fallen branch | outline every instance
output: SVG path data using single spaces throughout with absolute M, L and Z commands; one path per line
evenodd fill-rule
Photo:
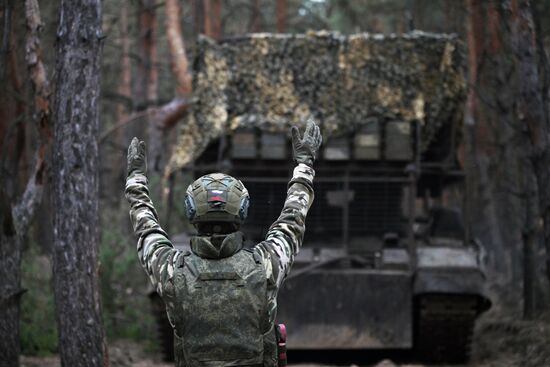
M 50 119 L 51 113 L 49 100 L 51 93 L 50 85 L 42 59 L 39 35 L 42 26 L 38 4 L 37 0 L 25 0 L 25 22 L 27 30 L 25 38 L 26 64 L 29 73 L 34 95 L 34 115 L 33 121 L 37 121 L 39 133 L 39 145 L 36 151 L 36 157 L 32 173 L 28 179 L 25 190 L 20 200 L 16 203 L 12 202 L 12 197 L 5 194 L 6 183 L 2 182 L 0 189 L 0 215 L 2 222 L 2 230 L 0 234 L 0 292 L 2 312 L 0 314 L 0 355 L 3 361 L 2 365 L 19 366 L 20 343 L 19 338 L 20 296 L 25 292 L 21 287 L 21 259 L 24 237 L 28 230 L 37 208 L 41 202 L 45 180 L 46 158 L 51 143 L 51 132 Z M 22 153 L 24 145 L 22 141 L 16 141 L 15 163 L 19 161 L 17 150 Z M 7 177 L 1 177 L 3 181 L 17 182 L 17 175 L 11 175 Z
M 148 109 L 133 114 L 129 117 L 118 122 L 114 125 L 103 132 L 99 138 L 98 143 L 100 144 L 104 142 L 112 133 L 125 126 L 128 124 L 138 120 L 148 115 L 149 113 L 149 109 Z
M 177 97 L 167 104 L 161 107 L 157 110 L 158 122 L 161 129 L 171 129 L 186 113 L 189 107 L 189 103 L 187 98 Z
M 186 98 L 176 97 L 175 99 L 164 105 L 159 107 L 152 107 L 142 111 L 133 114 L 129 117 L 118 122 L 114 125 L 103 132 L 99 139 L 99 144 L 103 143 L 111 134 L 131 123 L 148 116 L 155 116 L 155 120 L 154 123 L 161 129 L 171 129 L 177 122 L 177 121 L 183 117 L 187 111 L 189 104 Z

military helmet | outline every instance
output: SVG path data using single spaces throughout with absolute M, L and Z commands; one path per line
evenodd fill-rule
M 185 201 L 186 213 L 191 223 L 197 225 L 209 223 L 229 223 L 237 227 L 244 222 L 248 214 L 249 200 L 249 196 L 248 191 L 240 180 L 238 180 L 231 176 L 221 173 L 212 173 L 203 176 L 192 183 L 187 189 Z

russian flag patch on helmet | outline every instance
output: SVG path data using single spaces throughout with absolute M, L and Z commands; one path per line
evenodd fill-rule
M 223 203 L 227 202 L 227 191 L 223 190 L 220 190 L 214 189 L 212 190 L 207 190 L 207 200 L 209 203 L 212 202 L 223 202 Z

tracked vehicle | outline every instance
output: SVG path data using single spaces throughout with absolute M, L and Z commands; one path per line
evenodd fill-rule
M 304 245 L 279 295 L 278 321 L 287 324 L 289 348 L 298 350 L 357 349 L 415 349 L 424 360 L 461 362 L 467 359 L 474 324 L 477 316 L 491 306 L 484 290 L 483 251 L 466 228 L 468 208 L 464 187 L 464 175 L 457 157 L 464 92 L 461 65 L 460 43 L 452 36 L 416 34 L 387 38 L 369 35 L 347 37 L 322 33 L 304 36 L 258 35 L 216 43 L 203 39 L 195 65 L 195 93 L 197 100 L 171 164 L 177 168 L 182 167 L 196 177 L 214 171 L 222 171 L 241 179 L 250 192 L 251 201 L 248 220 L 242 229 L 250 245 L 261 241 L 282 208 L 292 167 L 290 143 L 286 131 L 289 125 L 303 121 L 301 114 L 312 115 L 320 124 L 326 141 L 315 167 L 315 201 L 307 217 Z M 305 66 L 296 68 L 294 61 L 301 55 L 306 59 Z M 247 58 L 252 60 L 254 55 L 258 58 L 242 71 Z

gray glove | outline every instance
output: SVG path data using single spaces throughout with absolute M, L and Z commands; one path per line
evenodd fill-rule
M 139 141 L 138 138 L 134 137 L 131 142 L 128 149 L 127 162 L 127 168 L 128 176 L 135 171 L 139 171 L 141 173 L 146 174 L 147 170 L 146 146 L 144 141 Z
M 322 137 L 319 128 L 312 119 L 309 119 L 302 139 L 300 136 L 299 130 L 296 126 L 292 126 L 291 131 L 293 151 L 294 159 L 296 163 L 303 163 L 311 167 L 312 167 L 318 150 L 322 142 Z

